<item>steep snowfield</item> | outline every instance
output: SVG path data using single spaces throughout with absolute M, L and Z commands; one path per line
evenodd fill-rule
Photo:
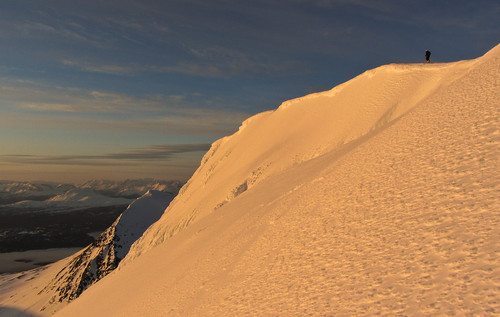
M 206 155 L 200 167 L 166 212 L 162 219 L 149 229 L 146 234 L 132 251 L 131 256 L 138 255 L 167 239 L 198 218 L 206 216 L 266 179 L 284 172 L 303 163 L 327 154 L 338 154 L 365 142 L 377 133 L 388 127 L 404 114 L 419 105 L 426 104 L 428 99 L 445 91 L 446 87 L 452 84 L 473 69 L 480 60 L 443 64 L 387 65 L 367 72 L 329 91 L 315 94 L 285 102 L 277 110 L 259 114 L 246 121 L 235 135 L 218 140 Z
M 74 255 L 47 267 L 17 274 L 5 275 L 0 277 L 0 316 L 16 314 L 2 310 L 1 306 L 25 308 L 31 313 L 50 315 L 78 296 L 87 288 L 111 272 L 126 255 L 129 251 L 130 247 L 135 240 L 142 235 L 149 226 L 160 218 L 164 210 L 174 198 L 173 194 L 150 190 L 140 198 L 134 201 L 110 227 L 98 237 L 94 243 Z
M 271 315 L 301 315 L 422 314 L 427 315 L 468 313 L 486 315 L 500 314 L 500 243 L 499 156 L 500 152 L 499 113 L 500 45 L 481 58 L 449 64 L 388 65 L 367 72 L 332 90 L 287 102 L 275 111 L 258 115 L 245 122 L 238 133 L 215 143 L 192 178 L 162 216 L 133 247 L 120 267 L 60 312 L 59 316 L 128 316 Z
M 465 313 L 487 315 L 500 314 L 500 241 L 499 158 L 500 153 L 499 110 L 500 45 L 481 58 L 449 64 L 388 65 L 367 72 L 329 91 L 286 102 L 276 111 L 263 113 L 246 121 L 238 133 L 215 143 L 192 178 L 162 216 L 132 248 L 123 265 L 60 312 L 60 316 L 141 316 L 256 315 L 300 315 L 421 314 L 428 315 Z
M 121 260 L 127 255 L 132 245 L 146 230 L 148 228 L 162 216 L 164 210 L 175 197 L 173 194 L 161 192 L 156 190 L 149 190 L 146 194 L 132 203 L 122 215 L 118 218 L 115 228 L 115 246 L 116 256 Z

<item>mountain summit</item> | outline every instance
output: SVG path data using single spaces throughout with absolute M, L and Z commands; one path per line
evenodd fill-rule
M 473 60 L 442 64 L 391 64 L 371 70 L 329 91 L 310 95 L 283 103 L 277 110 L 259 114 L 245 121 L 235 134 L 215 142 L 203 159 L 199 168 L 158 220 L 138 240 L 116 270 L 88 289 L 76 300 L 58 312 L 57 316 L 114 316 L 287 315 L 408 315 L 469 314 L 492 315 L 500 313 L 498 283 L 500 240 L 499 159 L 500 155 L 499 107 L 500 45 L 481 57 Z
M 372 139 L 394 125 L 408 114 L 422 108 L 436 107 L 435 112 L 428 118 L 416 118 L 408 125 L 422 128 L 436 122 L 430 118 L 449 115 L 458 119 L 473 107 L 462 96 L 466 91 L 473 95 L 491 95 L 487 101 L 494 104 L 499 95 L 495 76 L 500 45 L 483 57 L 475 60 L 443 64 L 390 64 L 368 71 L 355 78 L 328 91 L 314 94 L 284 102 L 277 110 L 259 114 L 244 122 L 237 133 L 214 143 L 194 175 L 159 221 L 146 232 L 129 256 L 131 258 L 166 240 L 197 219 L 212 213 L 253 187 L 267 179 L 289 178 L 292 174 L 298 177 L 290 180 L 288 185 L 270 192 L 280 196 L 284 188 L 297 186 L 316 177 L 339 158 L 365 143 L 370 143 Z M 484 85 L 479 81 L 464 83 L 478 73 Z M 435 129 L 437 135 L 445 123 L 444 118 Z M 456 108 L 446 108 L 452 99 Z M 307 168 L 311 169 L 306 174 L 298 171 Z M 405 132 L 414 134 L 413 129 L 408 127 Z M 462 122 L 455 122 L 453 127 L 458 127 Z M 374 152 L 383 151 L 372 147 Z M 401 144 L 400 150 L 407 148 Z
M 499 110 L 500 45 L 481 58 L 445 64 L 419 64 L 387 65 L 369 71 L 331 90 L 286 102 L 275 111 L 264 112 L 245 121 L 237 133 L 214 143 L 194 175 L 158 221 L 134 244 L 118 271 L 101 281 L 60 312 L 62 316 L 119 315 L 159 315 L 182 316 L 218 315 L 289 315 L 436 314 L 500 314 L 498 282 L 500 242 L 499 160 L 500 154 Z

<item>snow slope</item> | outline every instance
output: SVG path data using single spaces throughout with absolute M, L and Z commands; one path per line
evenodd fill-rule
M 198 218 L 206 216 L 266 179 L 286 172 L 291 168 L 327 154 L 338 155 L 364 142 L 391 125 L 409 111 L 420 105 L 427 104 L 429 98 L 435 98 L 461 78 L 494 57 L 486 58 L 447 64 L 386 65 L 367 72 L 329 91 L 310 95 L 283 103 L 277 110 L 259 114 L 245 121 L 236 134 L 222 139 L 214 143 L 211 149 L 205 156 L 199 168 L 178 197 L 170 206 L 160 221 L 150 228 L 131 253 L 131 258 L 144 252 L 172 236 Z M 498 53 L 492 52 L 495 57 Z
M 263 113 L 245 121 L 237 133 L 214 143 L 198 170 L 161 217 L 133 246 L 118 268 L 57 314 L 61 316 L 122 316 L 277 315 L 415 315 L 464 314 L 491 315 L 500 314 L 500 203 L 499 199 L 500 109 L 499 105 L 500 45 L 481 58 L 449 64 L 386 65 L 367 72 L 329 91 L 286 102 L 275 111 Z
M 176 196 L 174 194 L 162 192 L 157 190 L 150 190 L 140 198 L 133 202 L 118 219 L 115 228 L 115 247 L 116 257 L 120 260 L 124 258 L 128 253 L 133 243 L 155 222 L 162 216 L 164 210 Z
M 133 242 L 153 223 L 160 218 L 164 210 L 173 199 L 175 195 L 154 190 L 150 190 L 140 198 L 134 201 L 110 227 L 97 238 L 95 242 L 74 255 L 47 267 L 17 274 L 0 276 L 0 306 L 18 307 L 23 309 L 27 309 L 32 313 L 50 315 L 78 296 L 87 288 L 114 270 L 120 261 L 128 253 Z M 0 315 L 3 316 L 4 312 L 0 309 Z

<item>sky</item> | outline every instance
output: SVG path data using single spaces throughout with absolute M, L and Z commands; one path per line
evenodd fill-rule
M 500 4 L 497 0 L 455 1 L 340 0 L 238 1 L 167 0 L 163 1 L 139 0 L 1 0 L 0 5 L 0 180 L 81 182 L 92 179 L 108 179 L 113 180 L 147 178 L 188 180 L 213 141 L 236 132 L 242 121 L 259 112 L 275 109 L 284 101 L 315 92 L 328 90 L 372 68 L 391 63 L 420 63 L 425 61 L 424 51 L 430 49 L 432 62 L 448 62 L 479 57 L 498 44 L 500 37 Z

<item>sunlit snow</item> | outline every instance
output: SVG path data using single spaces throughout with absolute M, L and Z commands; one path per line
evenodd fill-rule
M 500 152 L 499 111 L 500 45 L 478 59 L 444 64 L 391 64 L 374 69 L 328 91 L 285 102 L 275 111 L 265 112 L 247 120 L 235 134 L 215 142 L 198 169 L 160 218 L 132 247 L 118 269 L 87 290 L 76 300 L 58 312 L 56 316 L 148 316 L 325 315 L 430 315 L 451 314 L 494 315 L 500 313 L 499 271 L 500 236 L 499 163 Z M 0 287 L 0 305 L 27 308 L 15 294 L 16 288 Z M 33 287 L 43 284 L 52 267 L 32 281 Z M 36 304 L 31 311 L 39 314 Z

